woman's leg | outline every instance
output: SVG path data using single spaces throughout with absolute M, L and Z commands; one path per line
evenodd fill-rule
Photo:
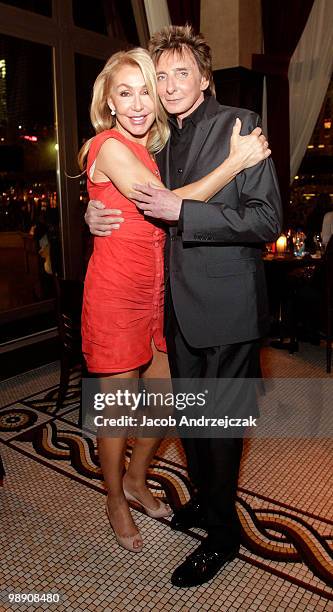
M 139 533 L 131 515 L 129 507 L 124 495 L 122 482 L 124 466 L 124 458 L 127 442 L 127 438 L 97 437 L 98 454 L 105 483 L 107 488 L 108 494 L 107 502 L 109 518 L 114 529 L 118 536 L 123 537 L 132 537 Z M 114 378 L 138 378 L 139 374 L 138 370 L 115 375 Z M 143 542 L 136 538 L 136 547 L 141 548 Z
M 146 479 L 147 471 L 154 455 L 160 443 L 160 439 L 155 437 L 153 438 L 137 438 L 135 442 L 129 466 L 124 479 L 125 488 L 140 501 L 144 505 L 153 510 L 158 509 L 159 504 L 153 496 L 146 484 Z M 141 372 L 141 377 L 147 380 L 147 384 L 149 388 L 148 379 L 170 379 L 170 374 L 167 355 L 157 350 L 154 344 L 152 345 L 153 353 L 153 357 L 151 361 Z

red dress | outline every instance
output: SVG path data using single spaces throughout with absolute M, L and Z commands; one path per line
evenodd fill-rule
M 165 232 L 143 216 L 133 203 L 121 194 L 111 181 L 95 183 L 90 178 L 90 170 L 103 143 L 109 138 L 115 138 L 129 147 L 145 166 L 158 176 L 157 166 L 144 146 L 129 140 L 116 130 L 110 129 L 99 134 L 94 138 L 89 151 L 87 165 L 87 182 L 90 199 L 101 200 L 107 207 L 121 210 L 124 221 L 118 230 L 114 230 L 111 236 L 94 238 L 94 249 L 89 262 L 85 280 L 82 319 L 82 333 L 83 351 L 88 370 L 95 373 L 115 373 L 128 371 L 148 363 L 152 357 L 152 339 L 159 350 L 166 352 L 166 346 L 163 334 L 164 281 L 163 272 L 163 263 Z

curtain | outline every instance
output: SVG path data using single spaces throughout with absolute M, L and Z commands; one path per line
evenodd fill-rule
M 292 181 L 299 168 L 317 120 L 331 77 L 333 66 L 333 0 L 315 0 L 310 16 L 297 47 L 292 57 L 288 71 L 290 95 L 290 181 Z
M 200 0 L 168 0 L 168 4 L 171 21 L 172 24 L 177 25 L 184 25 L 187 23 L 191 24 L 196 32 L 200 32 Z
M 144 4 L 149 31 L 150 36 L 151 36 L 165 26 L 170 25 L 170 18 L 168 8 L 168 4 L 167 0 L 144 0 Z
M 262 0 L 262 11 L 264 42 L 264 55 L 253 55 L 253 69 L 266 75 L 267 111 L 267 118 L 268 136 L 273 158 L 276 164 L 285 216 L 288 209 L 289 201 L 290 161 L 289 112 L 289 95 L 288 72 L 289 63 L 306 23 L 313 5 L 313 0 L 281 0 L 277 2 L 270 0 Z
M 280 0 L 278 3 L 271 0 L 262 0 L 262 16 L 264 35 L 264 44 L 265 54 L 276 56 L 277 55 L 284 55 L 290 58 L 293 53 L 305 26 L 313 4 L 313 0 Z

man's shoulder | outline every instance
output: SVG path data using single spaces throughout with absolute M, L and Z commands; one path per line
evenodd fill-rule
M 228 115 L 234 119 L 239 118 L 243 121 L 246 120 L 252 121 L 250 120 L 255 120 L 259 117 L 257 113 L 249 109 L 237 107 L 228 106 L 219 104 L 219 112 L 216 114 L 223 115 Z
M 249 109 L 231 106 L 220 104 L 215 98 L 213 102 L 213 99 L 208 106 L 207 110 L 209 115 L 214 116 L 220 119 L 230 118 L 230 119 L 234 120 L 238 117 L 243 121 L 247 120 L 248 121 L 257 123 L 259 116 L 257 113 Z

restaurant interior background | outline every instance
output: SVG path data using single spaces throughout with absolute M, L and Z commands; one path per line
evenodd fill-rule
M 285 219 L 284 233 L 301 229 L 308 235 L 317 234 L 324 211 L 333 205 L 333 137 L 332 26 L 333 0 L 108 0 L 0 0 L 0 473 L 1 513 L 0 546 L 3 563 L 0 609 L 11 609 L 48 610 L 53 600 L 57 612 L 165 611 L 194 612 L 332 612 L 333 588 L 332 489 L 332 373 L 327 370 L 327 333 L 316 343 L 299 338 L 299 351 L 291 352 L 291 341 L 282 325 L 283 306 L 296 294 L 297 318 L 304 314 L 307 269 L 321 267 L 321 257 L 264 254 L 264 266 L 276 267 L 278 278 L 268 271 L 267 277 L 277 296 L 274 318 L 278 325 L 262 350 L 263 393 L 280 434 L 246 438 L 237 493 L 237 511 L 243 528 L 240 554 L 210 582 L 192 589 L 178 589 L 169 582 L 172 572 L 206 536 L 202 529 L 173 532 L 167 519 L 153 519 L 131 502 L 131 512 L 146 544 L 143 553 L 134 556 L 119 546 L 105 514 L 106 492 L 94 433 L 82 428 L 81 368 L 70 369 L 63 328 L 56 321 L 54 278 L 83 279 L 91 242 L 83 218 L 87 202 L 84 177 L 71 179 L 78 171 L 76 156 L 81 143 L 91 135 L 89 112 L 92 85 L 105 60 L 116 50 L 138 44 L 145 46 L 151 33 L 166 23 L 184 24 L 187 20 L 203 32 L 212 47 L 218 100 L 225 104 L 249 108 L 261 114 L 279 176 Z M 148 471 L 147 483 L 153 495 L 177 509 L 194 493 L 179 440 L 163 440 Z M 285 281 L 289 264 L 303 272 L 299 286 L 297 275 L 290 287 Z M 70 298 L 71 314 L 76 313 L 79 333 L 80 305 Z M 125 457 L 126 468 L 133 454 L 130 442 Z M 279 402 L 270 402 L 275 388 Z M 330 314 L 333 323 L 333 301 Z
M 93 11 L 89 2 L 53 0 L 13 0 L 0 3 L 0 358 L 2 377 L 56 359 L 58 351 L 53 278 L 54 274 L 72 279 L 83 278 L 89 252 L 89 235 L 83 220 L 87 199 L 84 176 L 76 180 L 67 176 L 77 174 L 76 154 L 81 144 L 92 134 L 89 117 L 89 106 L 93 82 L 105 61 L 114 51 L 135 45 L 146 45 L 152 27 L 163 25 L 163 2 L 136 0 L 95 0 Z M 220 102 L 250 108 L 261 114 L 264 88 L 267 101 L 268 135 L 281 182 L 286 228 L 307 230 L 308 221 L 332 206 L 333 196 L 332 154 L 333 150 L 333 81 L 322 91 L 320 104 L 302 161 L 289 186 L 289 158 L 288 67 L 314 1 L 294 2 L 294 8 L 286 12 L 287 3 L 273 3 L 257 0 L 214 0 L 178 2 L 168 0 L 171 23 L 191 22 L 204 33 L 213 50 L 217 96 Z

